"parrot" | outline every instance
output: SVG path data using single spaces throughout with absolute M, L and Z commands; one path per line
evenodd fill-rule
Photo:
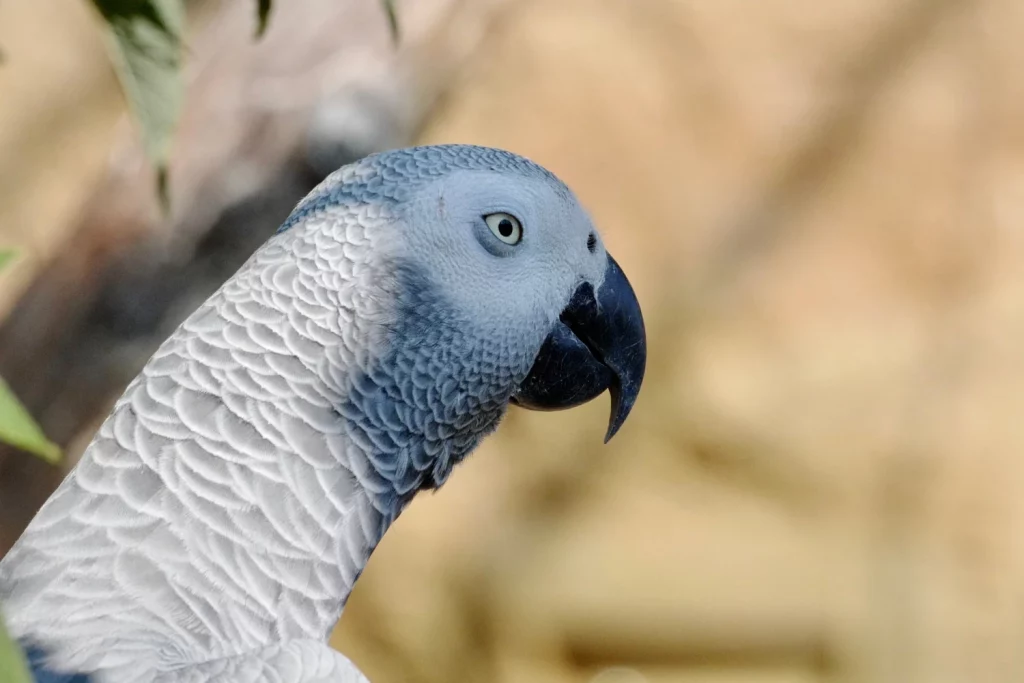
M 544 166 L 504 149 L 461 144 L 406 147 L 372 154 L 333 172 L 302 199 L 274 234 L 161 344 L 121 395 L 78 461 L 0 563 L 0 608 L 38 683 L 353 683 L 367 680 L 350 660 L 327 642 L 369 557 L 392 523 L 420 491 L 435 491 L 505 416 L 510 406 L 543 411 L 571 409 L 608 392 L 611 406 L 605 443 L 623 426 L 639 395 L 646 367 L 646 331 L 637 295 L 572 190 Z

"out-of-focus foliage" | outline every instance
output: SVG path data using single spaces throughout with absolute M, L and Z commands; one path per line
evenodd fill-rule
M 397 14 L 394 0 L 382 0 L 383 6 L 388 18 L 392 39 L 397 42 L 399 38 L 399 26 L 397 18 Z
M 182 71 L 183 32 L 185 12 L 183 0 L 92 0 L 108 25 L 110 52 L 126 97 L 140 128 L 146 152 L 156 167 L 161 201 L 166 206 L 168 199 L 167 166 L 172 139 L 180 111 L 184 90 Z
M 184 95 L 184 82 L 182 72 L 184 48 L 185 9 L 184 0 L 91 0 L 108 26 L 110 50 L 123 90 L 140 129 L 146 151 L 157 172 L 158 193 L 164 210 L 169 206 L 168 162 L 174 133 L 180 113 Z M 257 39 L 266 32 L 273 0 L 257 0 Z M 399 29 L 394 0 L 381 0 L 393 40 L 398 41 Z
M 58 446 L 47 439 L 26 410 L 12 393 L 6 383 L 0 378 L 0 440 L 24 450 L 35 454 L 52 463 L 59 462 L 61 452 Z
M 262 36 L 265 32 L 267 27 L 270 12 L 272 4 L 270 0 L 257 0 L 258 5 L 257 9 L 258 13 L 258 20 L 256 36 L 258 38 Z
M 0 440 L 33 452 L 52 462 L 60 458 L 60 451 L 57 446 L 48 441 L 25 410 L 10 392 L 5 383 L 0 379 Z M 8 637 L 2 616 L 0 614 L 0 680 L 4 683 L 32 683 L 20 648 Z M 14 258 L 14 252 L 10 250 L 0 251 L 0 271 Z
M 17 645 L 10 639 L 5 628 L 2 616 L 0 616 L 0 680 L 4 683 L 32 683 L 23 655 Z
M 28 412 L 20 403 L 4 381 L 0 378 L 0 441 L 4 442 L 35 454 L 52 463 L 58 462 L 61 454 L 59 447 L 47 439 Z M 14 258 L 14 252 L 10 250 L 0 251 L 0 271 Z M 0 656 L 0 671 L 3 666 L 2 656 Z M 8 679 L 0 677 L 0 682 Z

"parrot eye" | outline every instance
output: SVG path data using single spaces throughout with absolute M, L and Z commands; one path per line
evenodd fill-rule
M 522 240 L 522 228 L 518 219 L 507 213 L 499 212 L 484 216 L 484 220 L 491 231 L 499 240 L 508 245 L 516 245 Z

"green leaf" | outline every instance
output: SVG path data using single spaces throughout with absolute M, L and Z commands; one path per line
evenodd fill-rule
M 397 44 L 400 38 L 399 25 L 394 0 L 382 0 L 383 5 L 388 19 L 391 36 L 394 43 Z
M 109 27 L 108 40 L 112 57 L 127 100 L 140 127 L 146 152 L 157 171 L 160 199 L 165 211 L 169 203 L 166 174 L 172 139 L 179 117 L 184 91 L 184 81 L 182 72 L 185 13 L 183 0 L 92 0 Z
M 61 455 L 61 451 L 57 445 L 49 441 L 27 411 L 17 399 L 4 381 L 0 378 L 0 441 L 37 455 L 48 462 L 57 464 Z
M 0 249 L 0 270 L 2 270 L 15 258 L 16 252 L 12 249 Z
M 256 37 L 259 38 L 263 36 L 267 28 L 269 15 L 272 4 L 271 0 L 257 0 L 258 22 L 257 26 Z
M 24 656 L 17 644 L 11 640 L 6 630 L 2 617 L 0 617 L 0 681 L 7 683 L 32 683 Z

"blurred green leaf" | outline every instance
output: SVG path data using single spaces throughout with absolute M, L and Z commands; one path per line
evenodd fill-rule
M 4 381 L 0 378 L 0 441 L 37 455 L 51 463 L 55 463 L 59 461 L 61 453 L 57 445 L 49 441 L 27 411 L 17 399 Z
M 258 21 L 256 34 L 257 38 L 262 37 L 266 30 L 268 24 L 268 20 L 272 5 L 271 0 L 257 0 Z
M 9 263 L 13 260 L 16 254 L 15 250 L 9 249 L 0 249 L 0 270 L 3 270 L 6 266 Z
M 17 644 L 8 636 L 2 617 L 0 617 L 0 680 L 4 683 L 32 683 L 24 656 Z
M 110 49 L 125 95 L 140 127 L 146 152 L 157 171 L 161 204 L 166 211 L 169 204 L 167 181 L 167 165 L 172 141 L 183 99 L 184 81 L 182 72 L 185 13 L 183 0 L 92 0 L 108 26 Z
M 394 0 L 382 0 L 384 8 L 387 14 L 391 35 L 393 42 L 397 44 L 400 38 L 399 25 Z

